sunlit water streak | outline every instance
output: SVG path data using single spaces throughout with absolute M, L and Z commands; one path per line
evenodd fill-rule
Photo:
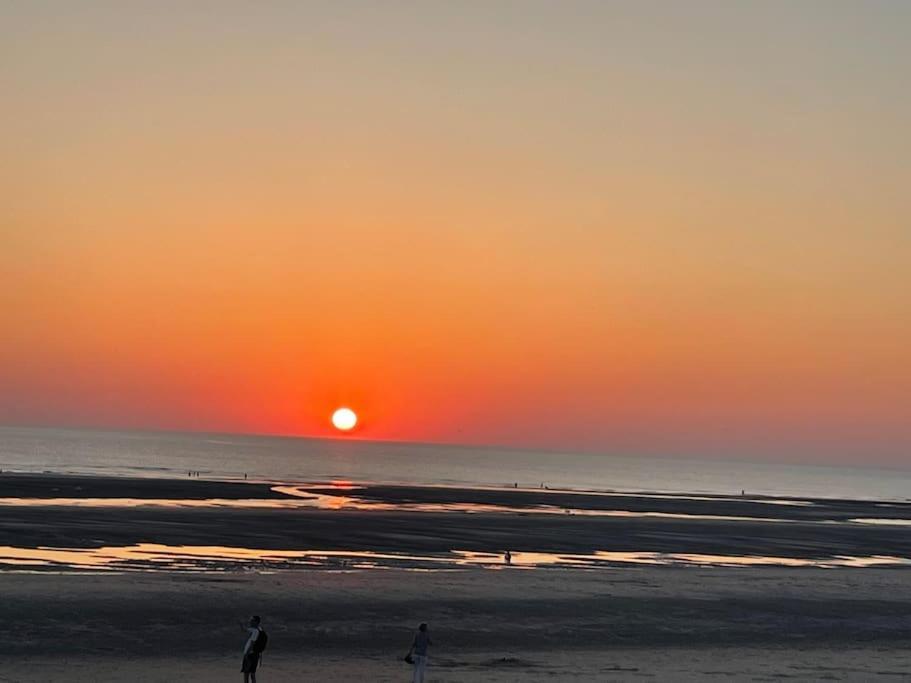
M 415 512 L 453 512 L 457 513 L 574 515 L 597 517 L 651 518 L 729 521 L 758 521 L 786 523 L 794 520 L 770 517 L 676 513 L 641 511 L 584 509 L 543 505 L 517 506 L 457 502 L 447 503 L 389 503 L 359 499 L 355 496 L 308 492 L 297 487 L 277 486 L 273 490 L 289 494 L 289 499 L 165 499 L 143 498 L 20 498 L 12 497 L 0 498 L 0 507 L 67 507 L 90 508 L 135 508 L 144 507 L 181 509 L 185 508 L 272 509 L 302 509 Z
M 17 507 L 60 507 L 105 508 L 163 507 L 168 508 L 226 508 L 249 509 L 295 509 L 319 507 L 316 502 L 303 499 L 296 500 L 264 499 L 165 499 L 130 498 L 17 498 L 0 498 L 0 506 Z
M 284 569 L 333 569 L 356 570 L 391 569 L 445 570 L 455 568 L 508 569 L 563 568 L 601 568 L 636 565 L 747 567 L 761 566 L 841 568 L 911 566 L 911 560 L 892 556 L 809 558 L 762 556 L 736 556 L 681 553 L 629 552 L 598 551 L 594 554 L 513 552 L 509 564 L 501 554 L 456 550 L 446 554 L 432 555 L 389 553 L 366 551 L 282 550 L 257 549 L 217 546 L 177 546 L 143 543 L 124 547 L 111 546 L 87 549 L 41 547 L 37 548 L 0 547 L 0 565 L 8 571 L 27 570 L 124 572 L 129 571 L 177 571 L 218 572 L 242 570 L 251 571 L 272 571 Z
M 867 518 L 856 518 L 854 519 L 848 520 L 853 523 L 874 525 L 897 526 L 911 526 L 911 519 Z
M 323 509 L 379 510 L 392 511 L 437 512 L 543 514 L 575 515 L 605 517 L 647 517 L 702 520 L 789 522 L 793 520 L 775 517 L 744 516 L 636 511 L 563 507 L 543 504 L 539 505 L 515 506 L 493 503 L 485 504 L 469 502 L 431 503 L 415 503 L 401 502 L 391 503 L 358 498 L 356 493 L 343 495 L 343 491 L 356 491 L 364 487 L 348 486 L 338 488 L 339 493 L 325 493 L 325 488 L 318 492 L 310 488 L 298 486 L 274 486 L 272 490 L 290 496 L 302 496 L 308 498 L 310 505 Z M 624 494 L 625 497 L 634 497 L 644 500 L 652 498 L 660 499 L 753 502 L 765 502 L 801 505 L 813 505 L 805 501 L 776 501 L 698 497 L 690 496 L 659 496 L 636 494 Z M 585 492 L 587 496 L 605 495 L 592 492 Z M 509 492 L 516 489 L 501 489 Z
M 0 498 L 0 507 L 157 508 L 188 509 L 272 509 L 279 510 L 312 509 L 339 511 L 404 512 L 430 513 L 575 515 L 588 517 L 641 518 L 716 521 L 791 523 L 798 521 L 805 524 L 856 524 L 911 525 L 910 519 L 858 518 L 841 520 L 807 519 L 754 515 L 707 514 L 642 510 L 593 509 L 539 504 L 519 506 L 495 503 L 459 502 L 388 502 L 361 498 L 359 493 L 369 487 L 347 483 L 342 484 L 322 483 L 271 486 L 271 490 L 288 498 L 210 498 L 204 499 L 182 498 L 74 497 L 43 497 L 39 498 L 9 497 Z M 647 501 L 651 499 L 666 500 L 751 503 L 769 504 L 769 512 L 774 512 L 774 506 L 810 507 L 815 504 L 810 501 L 690 496 L 686 495 L 618 494 L 610 493 L 610 497 L 627 497 Z M 482 490 L 513 492 L 517 489 L 487 487 Z M 876 506 L 899 509 L 896 505 L 880 504 Z M 587 496 L 605 495 L 595 492 L 582 492 Z M 446 485 L 426 488 L 451 488 Z M 551 490 L 555 494 L 568 492 Z M 574 496 L 580 493 L 572 490 Z

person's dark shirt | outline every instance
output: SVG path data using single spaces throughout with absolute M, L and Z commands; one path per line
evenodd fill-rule
M 427 632 L 419 631 L 414 638 L 414 651 L 416 655 L 422 656 L 426 656 L 427 652 L 427 648 L 432 642 Z

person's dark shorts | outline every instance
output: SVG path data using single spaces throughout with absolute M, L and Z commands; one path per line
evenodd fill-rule
M 260 659 L 259 655 L 255 653 L 246 653 L 243 658 L 241 672 L 244 673 L 255 673 Z

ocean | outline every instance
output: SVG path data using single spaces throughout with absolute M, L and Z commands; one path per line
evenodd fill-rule
M 352 439 L 322 439 L 193 433 L 109 431 L 13 427 L 0 427 L 0 469 L 11 471 L 154 477 L 185 477 L 189 470 L 200 471 L 203 477 L 231 479 L 244 478 L 290 483 L 342 480 L 357 482 L 402 483 L 432 485 L 499 486 L 539 487 L 632 492 L 739 494 L 742 489 L 754 495 L 895 500 L 911 500 L 911 470 L 769 463 L 548 452 L 498 448 L 360 441 Z

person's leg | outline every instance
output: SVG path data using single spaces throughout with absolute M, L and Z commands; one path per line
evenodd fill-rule
M 414 668 L 413 683 L 424 683 L 424 676 L 426 661 L 426 656 L 416 655 L 414 658 Z
M 241 671 L 243 672 L 244 679 L 244 683 L 250 683 L 251 669 L 249 655 L 245 654 L 243 659 Z M 252 681 L 255 683 L 255 674 Z

